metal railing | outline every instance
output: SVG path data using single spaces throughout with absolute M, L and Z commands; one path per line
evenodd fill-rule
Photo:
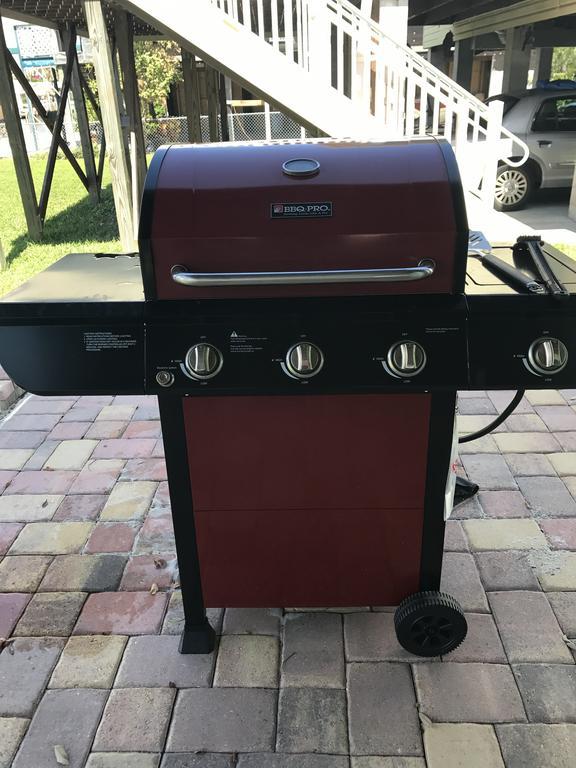
M 353 101 L 382 138 L 390 138 L 432 135 L 446 138 L 453 145 L 468 186 L 478 187 L 482 178 L 483 197 L 491 201 L 497 162 L 503 158 L 511 165 L 520 165 L 527 159 L 529 150 L 526 144 L 502 125 L 502 112 L 499 104 L 486 105 L 408 47 L 388 36 L 383 28 L 345 0 L 204 0 L 247 30 L 270 44 L 278 53 L 311 74 L 315 85 L 334 89 L 342 96 Z

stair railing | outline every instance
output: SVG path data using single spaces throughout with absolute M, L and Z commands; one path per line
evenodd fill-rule
M 521 165 L 528 157 L 528 146 L 502 125 L 502 112 L 499 103 L 486 105 L 415 52 L 387 35 L 382 27 L 346 0 L 207 0 L 237 23 L 269 43 L 281 54 L 311 74 L 311 87 L 331 87 L 344 97 L 352 100 L 370 123 L 377 137 L 394 138 L 432 135 L 446 138 L 454 147 L 466 185 L 470 189 L 481 190 L 482 197 L 491 202 L 497 165 L 501 160 L 512 166 Z

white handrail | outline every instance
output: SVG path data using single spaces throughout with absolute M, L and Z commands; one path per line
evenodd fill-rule
M 256 0 L 254 12 L 250 0 L 205 0 L 247 31 L 265 40 L 281 55 L 287 57 L 291 63 L 309 72 L 312 87 L 332 88 L 358 106 L 359 114 L 385 138 L 428 134 L 443 136 L 453 144 L 462 168 L 473 146 L 485 154 L 486 162 L 479 161 L 479 151 L 469 165 L 478 178 L 470 179 L 471 186 L 478 186 L 481 175 L 494 175 L 497 162 L 504 158 L 509 165 L 521 165 L 530 154 L 527 145 L 502 125 L 502 112 L 486 105 L 407 46 L 388 36 L 382 27 L 346 0 Z M 492 185 L 486 182 L 482 188 L 489 189 Z

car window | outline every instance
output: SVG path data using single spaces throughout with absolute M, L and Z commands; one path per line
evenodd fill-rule
M 537 132 L 547 132 L 554 131 L 559 132 L 576 131 L 576 95 L 545 99 L 547 100 L 543 101 L 534 119 L 532 126 L 532 131 Z

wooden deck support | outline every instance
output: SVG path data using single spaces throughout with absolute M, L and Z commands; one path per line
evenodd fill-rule
M 5 41 L 0 14 L 0 98 L 17 178 L 29 236 L 33 240 L 40 240 L 42 235 L 42 223 L 38 208 L 37 199 L 26 146 L 8 58 L 9 54 Z
M 101 136 L 98 160 L 97 175 L 98 188 L 101 190 L 106 150 L 106 137 L 103 128 L 102 117 L 99 105 L 95 95 L 94 94 L 86 81 L 81 68 L 79 70 L 80 79 L 84 93 L 91 105 L 96 115 L 101 127 Z
M 182 48 L 181 52 L 184 86 L 185 105 L 188 131 L 188 138 L 190 143 L 202 143 L 200 97 L 199 88 L 198 73 L 195 56 Z
M 72 63 L 71 88 L 79 131 L 89 195 L 91 200 L 96 204 L 100 198 L 100 187 L 95 162 L 94 150 L 92 142 L 85 98 L 83 90 L 76 48 L 74 48 L 74 58 Z M 69 47 L 69 38 L 74 28 L 68 27 L 62 32 L 65 49 Z
M 68 36 L 68 42 L 66 50 L 66 65 L 62 87 L 60 93 L 60 100 L 52 131 L 52 135 L 39 203 L 39 212 L 42 222 L 45 220 L 47 208 L 53 177 L 55 165 L 67 103 L 71 83 L 72 73 L 72 65 L 75 57 L 76 41 L 76 33 L 73 29 Z
M 134 51 L 133 16 L 125 11 L 117 10 L 114 14 L 116 42 L 120 64 L 124 100 L 128 122 L 128 132 L 135 135 L 137 180 L 132 180 L 136 185 L 135 193 L 140 200 L 142 192 L 147 169 L 146 150 L 136 71 Z
M 25 76 L 12 55 L 8 52 L 8 61 L 12 74 L 19 83 L 39 116 L 52 134 L 54 131 L 54 125 L 55 119 L 53 114 L 47 112 L 32 86 Z M 59 133 L 57 137 L 59 147 L 68 160 L 86 189 L 89 185 L 87 177 L 65 140 Z
M 103 12 L 100 0 L 84 0 L 84 9 L 93 52 L 93 58 L 98 88 L 102 122 L 107 141 L 114 198 L 120 238 L 124 250 L 133 251 L 136 246 L 134 239 L 134 228 L 132 219 L 130 178 L 120 118 L 120 106 L 116 87 L 112 55 Z
M 206 79 L 208 107 L 209 133 L 210 142 L 216 142 L 220 141 L 220 132 L 218 126 L 218 117 L 220 109 L 219 88 L 219 74 L 217 70 L 210 66 L 206 65 Z
M 222 74 L 218 74 L 219 82 L 219 105 L 220 115 L 221 135 L 221 139 L 224 143 L 230 141 L 230 136 L 228 124 L 228 110 L 227 105 L 226 82 L 226 77 Z

